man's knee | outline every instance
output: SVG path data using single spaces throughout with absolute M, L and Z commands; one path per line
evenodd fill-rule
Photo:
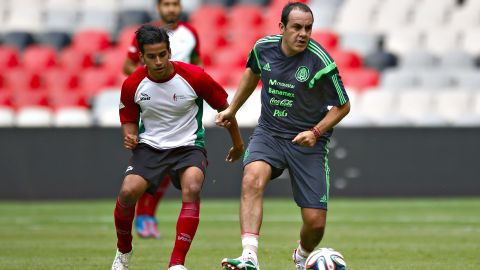
M 138 199 L 145 191 L 147 185 L 146 181 L 139 176 L 132 175 L 128 175 L 125 179 L 120 190 L 119 195 L 120 200 L 125 203 L 135 203 Z

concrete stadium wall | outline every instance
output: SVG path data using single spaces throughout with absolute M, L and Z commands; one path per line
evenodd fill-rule
M 480 161 L 478 154 L 480 147 L 480 128 L 337 128 L 330 144 L 331 188 L 332 197 L 388 197 L 435 196 L 480 196 Z M 2 128 L 0 132 L 0 200 L 63 199 L 111 198 L 117 195 L 129 157 L 129 152 L 123 149 L 122 140 L 119 129 L 94 128 L 37 129 L 17 128 Z M 239 197 L 242 168 L 240 163 L 228 164 L 223 161 L 230 143 L 227 131 L 219 128 L 209 128 L 206 133 L 206 141 L 209 158 L 209 167 L 203 191 L 203 198 Z M 284 173 L 279 179 L 273 181 L 266 190 L 266 195 L 272 197 L 291 196 L 291 190 L 288 174 Z M 242 129 L 243 138 L 247 142 L 253 129 Z M 171 187 L 166 195 L 178 198 L 179 192 Z

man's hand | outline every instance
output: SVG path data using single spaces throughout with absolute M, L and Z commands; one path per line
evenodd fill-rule
M 228 108 L 223 111 L 220 112 L 216 115 L 215 122 L 216 125 L 221 127 L 228 128 L 231 126 L 231 120 L 234 116 L 234 115 L 230 110 L 229 108 Z
M 226 160 L 228 162 L 233 162 L 242 157 L 242 156 L 244 152 L 244 147 L 242 144 L 241 146 L 233 147 L 231 147 L 227 155 Z
M 295 144 L 296 144 L 307 147 L 312 147 L 316 144 L 317 140 L 313 131 L 305 131 L 300 133 L 291 141 Z
M 124 137 L 124 147 L 127 149 L 131 150 L 135 149 L 138 143 L 138 137 L 139 136 L 130 134 Z

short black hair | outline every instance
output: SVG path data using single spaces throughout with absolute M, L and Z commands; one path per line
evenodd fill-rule
M 149 24 L 143 24 L 136 32 L 136 39 L 138 43 L 139 48 L 142 54 L 144 53 L 144 45 L 147 44 L 155 44 L 165 42 L 167 46 L 167 49 L 170 50 L 170 44 L 169 37 L 167 32 L 164 28 L 160 28 Z
M 288 2 L 284 7 L 282 11 L 281 18 L 282 25 L 283 24 L 286 28 L 288 21 L 288 17 L 291 11 L 295 9 L 297 9 L 304 12 L 308 12 L 311 13 L 313 19 L 313 13 L 309 6 L 301 2 Z

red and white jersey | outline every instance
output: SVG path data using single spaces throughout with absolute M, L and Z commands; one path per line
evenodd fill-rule
M 192 54 L 200 55 L 199 42 L 198 34 L 193 27 L 188 24 L 184 22 L 179 22 L 176 28 L 168 31 L 171 51 L 172 53 L 171 59 L 175 61 L 179 61 L 183 62 L 190 63 L 191 61 Z M 136 63 L 140 62 L 139 55 L 140 50 L 135 35 L 128 50 L 128 58 L 129 58 Z M 159 26 L 159 22 L 156 22 L 152 25 Z
M 193 145 L 204 147 L 204 128 L 202 123 L 203 105 L 203 99 L 213 108 L 217 110 L 225 108 L 227 104 L 227 92 L 200 67 L 185 63 L 172 61 L 175 71 L 170 77 L 162 81 L 157 81 L 150 77 L 146 67 L 140 67 L 126 79 L 122 86 L 120 109 L 120 120 L 122 124 L 129 123 L 139 123 L 139 141 L 158 149 L 168 149 L 183 146 Z

